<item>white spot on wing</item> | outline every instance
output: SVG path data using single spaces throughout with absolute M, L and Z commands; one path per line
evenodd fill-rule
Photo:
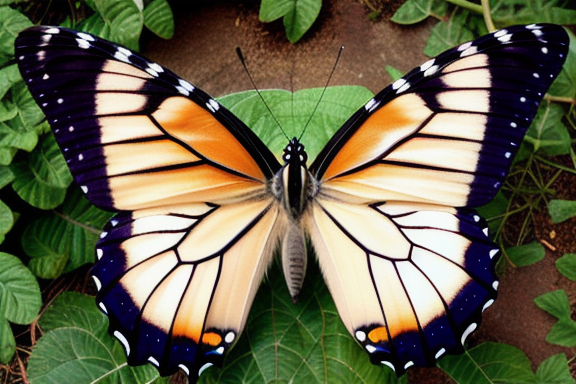
M 493 289 L 496 290 L 497 290 L 499 285 L 499 281 L 494 281 L 492 285 Z
M 483 312 L 495 302 L 493 301 L 495 300 L 491 299 L 490 300 L 486 302 L 482 309 L 482 313 Z
M 226 334 L 225 338 L 225 342 L 229 344 L 233 342 L 235 340 L 235 336 L 236 336 L 234 332 L 230 332 Z
M 103 302 L 101 302 L 98 304 L 99 306 L 105 314 L 108 314 L 107 308 L 105 306 Z
M 395 368 L 393 364 L 391 362 L 387 361 L 381 361 L 381 364 L 385 365 L 389 367 L 395 372 Z
M 207 363 L 205 364 L 200 368 L 198 372 L 198 376 L 199 376 L 208 368 L 214 365 L 211 363 Z
M 461 57 L 472 56 L 470 55 L 476 54 L 478 50 L 476 46 L 472 46 L 468 48 L 464 50 L 463 50 L 460 56 Z
M 445 348 L 442 348 L 436 353 L 435 358 L 438 359 L 446 352 Z
M 159 362 L 152 356 L 151 355 L 148 359 L 148 361 L 157 367 L 159 367 Z
M 374 346 L 370 345 L 366 345 L 365 348 L 369 353 L 372 353 L 376 351 L 376 348 Z
M 100 236 L 101 239 L 105 238 L 108 234 L 109 233 L 105 231 L 101 233 Z
M 541 51 L 543 54 L 548 54 L 549 51 L 547 47 L 543 47 L 542 46 Z
M 58 104 L 62 104 L 63 103 L 63 99 L 61 98 L 60 97 L 57 101 Z
M 356 331 L 355 335 L 358 341 L 363 342 L 366 340 L 366 336 L 365 332 L 361 331 Z
M 187 375 L 191 374 L 190 373 L 189 369 L 188 368 L 188 367 L 183 364 L 179 364 L 178 367 L 182 369 L 186 374 Z
M 430 68 L 434 65 L 435 59 L 432 59 L 428 61 L 420 66 L 420 70 L 423 72 L 427 71 Z
M 47 28 L 44 32 L 46 33 L 53 34 L 57 34 L 61 31 L 57 28 L 51 27 L 53 28 Z
M 83 192 L 84 193 L 88 193 L 88 187 L 84 185 L 85 186 L 81 186 L 81 188 Z
M 194 86 L 188 82 L 184 80 L 180 79 L 179 78 L 179 83 L 182 87 L 190 92 L 192 92 L 194 90 Z
M 77 41 L 79 47 L 83 49 L 88 49 L 90 47 L 90 43 L 87 41 L 79 38 L 75 40 Z
M 410 361 L 406 363 L 404 367 L 404 369 L 406 369 L 414 365 L 414 362 L 412 361 Z
M 497 38 L 497 40 L 503 43 L 507 43 L 511 40 L 512 36 L 511 34 L 506 34 Z
M 392 89 L 396 90 L 400 88 L 404 85 L 405 85 L 406 81 L 404 78 L 401 78 L 397 80 L 392 84 Z
M 468 49 L 472 46 L 472 42 L 468 42 L 466 43 L 465 43 L 461 45 L 456 49 L 459 51 L 464 51 Z
M 102 249 L 97 248 L 96 250 L 96 254 L 99 261 L 102 258 L 103 254 L 103 253 Z
M 219 108 L 220 107 L 218 103 L 213 99 L 209 99 L 209 100 L 206 104 L 206 105 L 213 113 L 217 111 Z
M 45 75 L 41 78 L 44 80 L 45 80 L 49 79 L 49 75 L 47 74 L 43 74 Z
M 476 323 L 472 323 L 467 327 L 462 336 L 461 341 L 462 345 L 464 345 L 466 338 L 477 328 L 477 324 Z
M 221 347 L 217 348 L 214 352 L 220 355 L 223 355 L 225 350 L 225 348 L 224 347 Z
M 537 37 L 539 37 L 543 35 L 543 32 L 539 30 L 535 29 L 536 30 L 532 30 L 532 33 Z
M 435 65 L 431 67 L 424 72 L 424 76 L 426 76 L 426 77 L 434 75 L 438 71 L 439 67 L 436 65 Z
M 114 331 L 113 335 L 124 345 L 126 351 L 126 355 L 129 356 L 130 354 L 130 347 L 128 342 L 126 338 L 123 334 L 118 331 Z
M 151 69 L 158 73 L 164 72 L 164 70 L 159 64 L 155 63 L 150 63 L 149 66 Z
M 508 32 L 506 29 L 502 29 L 500 30 L 495 32 L 494 35 L 497 39 L 498 38 L 503 36 L 509 33 Z
M 367 102 L 365 106 L 365 110 L 370 111 L 372 108 L 376 103 L 375 99 L 373 98 L 371 99 Z
M 408 82 L 407 81 L 404 85 L 397 90 L 397 94 L 403 93 L 404 92 L 410 88 L 411 84 Z
M 97 290 L 98 291 L 100 291 L 102 286 L 102 285 L 100 281 L 96 276 L 92 275 L 92 277 L 95 283 Z
M 94 37 L 88 34 L 82 32 L 78 32 L 77 35 L 79 37 L 84 40 L 89 41 L 95 41 Z

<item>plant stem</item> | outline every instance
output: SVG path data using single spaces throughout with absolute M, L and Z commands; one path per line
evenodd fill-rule
M 482 12 L 486 26 L 489 32 L 492 32 L 496 30 L 496 28 L 492 20 L 490 10 L 489 0 L 481 0 L 482 8 Z
M 448 2 L 466 9 L 479 14 L 482 14 L 483 12 L 482 6 L 477 4 L 471 3 L 470 1 L 464 0 L 447 0 Z
M 570 97 L 563 97 L 546 94 L 544 98 L 545 100 L 558 102 L 572 104 L 576 104 L 576 100 L 574 98 Z

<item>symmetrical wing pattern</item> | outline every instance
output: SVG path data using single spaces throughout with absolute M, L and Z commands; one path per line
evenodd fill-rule
M 22 32 L 16 40 L 16 55 L 20 70 L 33 96 L 46 115 L 74 177 L 90 201 L 102 208 L 119 211 L 104 229 L 96 248 L 97 262 L 91 271 L 99 291 L 96 304 L 110 317 L 110 331 L 123 343 L 130 364 L 153 363 L 164 376 L 182 368 L 194 382 L 202 365 L 220 362 L 243 328 L 253 299 L 278 244 L 284 239 L 283 254 L 289 255 L 284 269 L 303 274 L 306 266 L 305 233 L 310 236 L 326 281 L 344 324 L 376 364 L 386 364 L 400 374 L 413 365 L 433 365 L 443 354 L 460 350 L 467 336 L 479 325 L 481 312 L 495 301 L 498 282 L 494 269 L 500 250 L 488 237 L 486 224 L 473 209 L 490 201 L 501 187 L 512 161 L 545 93 L 562 68 L 568 49 L 568 36 L 560 26 L 542 25 L 509 27 L 450 50 L 417 68 L 379 93 L 345 123 L 307 170 L 304 148 L 295 137 L 285 148 L 284 167 L 248 127 L 208 95 L 166 69 L 129 50 L 86 33 L 53 27 L 33 27 Z M 304 277 L 292 280 L 296 297 Z
M 504 29 L 448 51 L 420 66 L 375 96 L 338 131 L 312 165 L 310 170 L 319 180 L 319 189 L 308 222 L 319 261 L 340 313 L 349 330 L 369 353 L 373 362 L 388 364 L 400 374 L 411 365 L 432 365 L 445 352 L 459 350 L 467 335 L 479 325 L 481 312 L 496 299 L 497 278 L 493 271 L 500 250 L 488 239 L 485 222 L 471 209 L 489 202 L 500 188 L 515 155 L 544 95 L 560 71 L 568 50 L 568 38 L 561 26 L 531 25 Z

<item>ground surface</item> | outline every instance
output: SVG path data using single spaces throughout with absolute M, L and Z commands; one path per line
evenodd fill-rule
M 369 10 L 357 0 L 325 1 L 319 19 L 300 43 L 293 45 L 286 40 L 281 22 L 266 25 L 258 21 L 258 2 L 197 2 L 175 6 L 176 28 L 175 38 L 167 42 L 153 38 L 143 46 L 144 53 L 154 60 L 166 66 L 213 96 L 253 89 L 234 51 L 237 46 L 241 47 L 255 81 L 260 89 L 277 88 L 296 90 L 323 86 L 333 66 L 339 47 L 344 44 L 345 49 L 330 85 L 362 85 L 376 93 L 390 82 L 384 65 L 391 65 L 403 71 L 407 71 L 427 60 L 422 51 L 434 21 L 430 20 L 413 27 L 403 27 L 390 22 L 388 16 L 373 22 L 368 20 Z M 545 358 L 564 351 L 572 360 L 576 355 L 576 350 L 551 345 L 544 340 L 556 319 L 536 307 L 533 301 L 535 297 L 556 289 L 566 289 L 574 312 L 576 300 L 576 284 L 558 274 L 553 262 L 565 253 L 576 252 L 576 227 L 574 221 L 552 226 L 545 211 L 537 217 L 536 239 L 547 241 L 558 249 L 554 252 L 548 250 L 545 260 L 531 266 L 520 268 L 508 268 L 501 281 L 498 300 L 485 314 L 482 326 L 471 338 L 471 342 L 496 341 L 514 345 L 526 353 L 536 368 Z M 451 382 L 439 369 L 421 369 L 411 371 L 411 383 Z M 574 179 L 564 175 L 554 186 L 558 191 L 559 197 L 575 199 Z

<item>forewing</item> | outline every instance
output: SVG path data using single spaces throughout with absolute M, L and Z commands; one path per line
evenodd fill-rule
M 34 98 L 46 115 L 75 179 L 82 188 L 91 202 L 105 209 L 132 210 L 177 203 L 194 203 L 208 201 L 223 203 L 238 200 L 259 192 L 264 184 L 280 167 L 278 161 L 257 137 L 242 122 L 209 96 L 161 66 L 153 63 L 133 52 L 91 35 L 62 28 L 34 27 L 23 31 L 16 40 L 16 55 L 21 73 Z
M 311 170 L 322 183 L 324 190 L 343 199 L 367 203 L 382 201 L 414 201 L 463 207 L 475 207 L 488 203 L 500 188 L 514 156 L 536 112 L 540 102 L 562 67 L 568 50 L 568 36 L 562 27 L 551 25 L 512 26 L 448 51 L 420 66 L 379 93 L 362 108 L 340 129 L 311 166 Z

